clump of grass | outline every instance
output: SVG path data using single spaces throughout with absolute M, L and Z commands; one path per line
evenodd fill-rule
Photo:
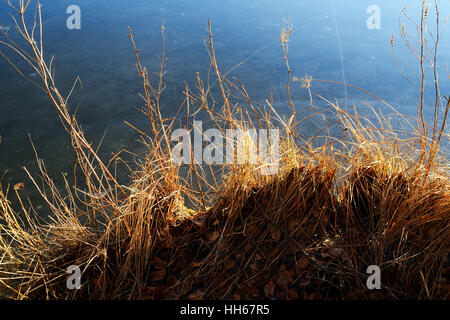
M 186 128 L 199 110 L 207 113 L 219 130 L 257 128 L 280 129 L 280 167 L 278 173 L 272 176 L 262 175 L 259 169 L 263 164 L 236 164 L 221 168 L 191 164 L 184 174 L 172 161 L 171 135 L 175 119 L 164 119 L 161 114 L 160 99 L 164 89 L 164 56 L 156 83 L 151 82 L 146 68 L 142 66 L 131 30 L 129 34 L 135 51 L 137 69 L 143 84 L 143 113 L 149 118 L 150 133 L 138 129 L 148 148 L 147 156 L 132 173 L 132 182 L 126 186 L 119 184 L 114 176 L 112 165 L 99 158 L 94 147 L 87 141 L 80 126 L 68 110 L 68 100 L 60 94 L 54 82 L 52 60 L 47 64 L 44 58 L 39 4 L 34 27 L 29 29 L 24 18 L 29 2 L 20 1 L 17 7 L 8 3 L 18 16 L 16 25 L 30 49 L 22 49 L 4 32 L 6 40 L 0 42 L 20 55 L 42 77 L 40 87 L 49 97 L 72 139 L 72 146 L 77 155 L 77 166 L 85 178 L 86 192 L 66 184 L 66 196 L 62 196 L 46 172 L 43 162 L 37 158 L 41 174 L 41 185 L 26 171 L 53 213 L 51 222 L 38 222 L 32 209 L 24 205 L 20 196 L 20 188 L 0 187 L 0 292 L 5 297 L 16 299 L 243 299 L 254 298 L 285 299 L 447 299 L 449 295 L 448 276 L 450 189 L 447 160 L 439 152 L 440 141 L 445 137 L 445 126 L 450 100 L 437 94 L 435 107 L 444 109 L 440 116 L 436 111 L 433 126 L 428 127 L 420 114 L 416 130 L 408 137 L 402 139 L 381 119 L 378 128 L 358 116 L 341 109 L 337 102 L 328 102 L 344 133 L 342 137 L 328 137 L 319 146 L 299 135 L 294 105 L 290 97 L 291 70 L 289 66 L 287 46 L 292 27 L 283 30 L 281 40 L 288 73 L 288 92 L 292 113 L 287 120 L 268 101 L 266 108 L 253 104 L 241 82 L 229 79 L 221 73 L 215 58 L 211 26 L 209 25 L 209 52 L 223 102 L 221 111 L 215 111 L 211 92 L 198 75 L 194 92 L 188 86 L 184 92 L 186 98 L 180 109 L 187 110 Z M 66 286 L 67 267 L 71 265 L 78 265 L 83 273 L 81 290 L 68 290 Z M 382 290 L 368 290 L 366 269 L 369 265 L 379 265 L 382 271 Z M 11 190 L 23 205 L 15 212 L 8 200 Z M 428 8 L 423 4 L 422 19 L 428 17 Z M 241 97 L 239 109 L 235 107 L 236 95 Z M 426 53 L 422 50 L 421 62 L 426 61 Z M 307 77 L 309 89 L 314 79 Z M 417 87 L 422 94 L 424 81 Z M 242 100 L 249 105 L 245 110 L 242 106 Z M 419 31 L 421 44 L 425 35 Z

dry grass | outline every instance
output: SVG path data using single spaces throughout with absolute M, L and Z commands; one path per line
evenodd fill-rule
M 292 115 L 288 120 L 279 115 L 269 101 L 266 108 L 254 105 L 239 80 L 230 80 L 221 74 L 216 61 L 210 24 L 209 53 L 222 98 L 222 111 L 214 111 L 211 92 L 198 76 L 194 92 L 187 87 L 184 93 L 186 98 L 180 109 L 187 110 L 186 128 L 198 110 L 208 113 L 216 128 L 253 128 L 280 129 L 280 169 L 276 175 L 267 176 L 260 174 L 259 165 L 230 165 L 225 169 L 191 164 L 184 175 L 171 161 L 171 135 L 174 119 L 165 120 L 161 115 L 160 99 L 164 89 L 164 56 L 161 65 L 160 76 L 151 84 L 147 70 L 142 65 L 130 30 L 130 38 L 135 49 L 137 68 L 143 83 L 143 113 L 149 118 L 150 132 L 140 131 L 148 149 L 148 156 L 132 174 L 133 180 L 129 186 L 120 185 L 114 177 L 113 168 L 97 156 L 95 149 L 86 139 L 80 126 L 67 109 L 68 100 L 60 94 L 54 83 L 52 61 L 45 63 L 39 5 L 34 26 L 28 27 L 24 18 L 29 2 L 19 1 L 17 6 L 10 5 L 16 13 L 16 25 L 29 48 L 25 50 L 12 41 L 6 30 L 0 43 L 18 53 L 42 78 L 39 86 L 49 97 L 72 139 L 72 146 L 77 155 L 77 166 L 84 176 L 87 187 L 86 193 L 66 183 L 66 196 L 62 196 L 46 172 L 43 162 L 37 158 L 41 171 L 41 184 L 28 174 L 53 213 L 51 223 L 37 222 L 32 209 L 24 205 L 15 212 L 7 199 L 12 191 L 20 201 L 20 186 L 0 188 L 0 293 L 5 297 L 15 299 L 230 299 L 262 298 L 275 299 L 448 299 L 450 293 L 448 260 L 450 241 L 449 223 L 450 205 L 450 189 L 447 159 L 439 153 L 440 141 L 445 138 L 445 124 L 450 102 L 447 97 L 441 97 L 437 86 L 434 123 L 429 127 L 423 120 L 423 80 L 418 85 L 419 94 L 418 121 L 409 138 L 400 139 L 384 121 L 368 127 L 360 116 L 343 111 L 336 102 L 328 102 L 343 129 L 343 137 L 328 137 L 320 147 L 313 147 L 313 140 L 304 140 L 297 133 L 295 109 L 291 100 Z M 424 4 L 419 31 L 419 59 L 422 72 L 424 63 L 434 61 L 435 55 L 428 56 L 424 46 L 428 9 Z M 66 286 L 66 268 L 75 264 L 82 269 L 82 289 L 69 291 Z M 382 269 L 382 290 L 367 290 L 366 267 L 377 264 Z M 280 35 L 288 73 L 288 84 L 292 82 L 287 49 L 291 25 Z M 237 95 L 249 105 L 246 109 L 235 105 Z M 314 79 L 306 77 L 309 89 Z

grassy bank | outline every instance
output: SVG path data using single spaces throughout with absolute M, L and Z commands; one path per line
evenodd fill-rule
M 291 76 L 288 53 L 289 37 L 293 29 L 289 24 L 282 30 L 280 38 L 287 70 L 287 91 L 292 113 L 287 117 L 278 114 L 270 101 L 264 106 L 253 105 L 241 81 L 223 76 L 216 61 L 211 27 L 206 41 L 211 59 L 211 76 L 216 78 L 221 100 L 214 99 L 209 87 L 198 74 L 192 89 L 187 86 L 184 92 L 185 99 L 179 110 L 187 116 L 182 126 L 190 130 L 197 111 L 208 114 L 213 125 L 221 131 L 228 129 L 280 129 L 280 165 L 276 175 L 263 175 L 259 169 L 265 164 L 233 164 L 223 167 L 189 164 L 183 173 L 172 161 L 173 151 L 172 132 L 181 126 L 174 119 L 163 119 L 160 102 L 164 89 L 164 51 L 158 77 L 151 79 L 140 58 L 131 30 L 129 34 L 136 58 L 137 71 L 142 80 L 143 113 L 148 119 L 149 129 L 137 128 L 148 148 L 147 155 L 130 174 L 132 180 L 129 185 L 120 185 L 115 178 L 114 169 L 119 157 L 106 161 L 100 158 L 85 136 L 74 115 L 69 113 L 68 99 L 60 93 L 54 81 L 52 61 L 44 58 L 39 6 L 35 28 L 28 26 L 23 18 L 28 5 L 20 0 L 18 6 L 12 7 L 27 48 L 18 47 L 5 32 L 0 43 L 16 53 L 34 69 L 42 80 L 37 84 L 48 96 L 72 140 L 72 146 L 77 155 L 77 170 L 84 176 L 85 192 L 67 182 L 64 196 L 47 174 L 43 161 L 37 158 L 41 172 L 39 179 L 27 174 L 53 213 L 51 222 L 39 222 L 34 210 L 20 198 L 20 186 L 0 186 L 0 292 L 5 297 L 15 299 L 349 299 L 449 299 L 450 191 L 448 159 L 438 150 L 442 140 L 447 138 L 445 128 L 450 101 L 437 87 L 433 124 L 424 123 L 423 114 L 427 109 L 424 94 L 425 65 L 431 63 L 437 81 L 437 54 L 427 47 L 439 41 L 427 43 L 425 31 L 429 9 L 424 5 L 417 27 L 419 68 L 417 120 L 405 119 L 411 130 L 407 135 L 399 135 L 380 114 L 378 123 L 372 123 L 339 107 L 337 101 L 327 101 L 343 133 L 339 137 L 326 137 L 318 147 L 314 138 L 300 136 L 301 116 L 290 99 L 291 81 L 301 81 L 306 91 L 318 79 Z M 78 290 L 67 290 L 67 268 L 73 264 L 82 270 L 82 287 Z M 367 267 L 377 265 L 381 270 L 381 290 L 369 290 L 367 286 Z M 18 197 L 22 208 L 12 208 L 7 197 Z M 319 109 L 316 114 L 327 116 Z

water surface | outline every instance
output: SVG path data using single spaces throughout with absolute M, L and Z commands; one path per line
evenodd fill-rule
M 368 30 L 366 23 L 369 16 L 365 11 L 374 1 L 358 0 L 247 1 L 235 0 L 208 1 L 173 0 L 169 1 L 137 0 L 121 1 L 117 0 L 75 1 L 81 10 L 81 30 L 68 30 L 66 9 L 73 1 L 43 1 L 45 46 L 48 57 L 56 55 L 56 82 L 61 91 L 67 93 L 76 77 L 80 76 L 84 87 L 76 89 L 70 105 L 72 110 L 76 109 L 79 120 L 91 142 L 98 143 L 106 132 L 100 153 L 106 159 L 123 147 L 137 151 L 145 151 L 138 140 L 138 134 L 126 125 L 125 120 L 144 130 L 148 129 L 144 118 L 134 109 L 142 103 L 138 96 L 141 86 L 134 64 L 134 56 L 126 27 L 131 27 L 143 61 L 151 72 L 158 72 L 162 49 L 161 24 L 166 28 L 166 90 L 163 97 L 163 111 L 167 117 L 173 115 L 183 100 L 185 81 L 193 87 L 196 71 L 205 80 L 209 66 L 209 57 L 203 41 L 207 34 L 207 20 L 211 19 L 218 64 L 222 71 L 240 79 L 245 84 L 250 97 L 261 104 L 272 95 L 279 112 L 289 111 L 285 89 L 287 76 L 282 50 L 278 38 L 286 18 L 295 25 L 289 45 L 289 59 L 293 76 L 309 75 L 316 79 L 324 79 L 348 83 L 370 91 L 396 107 L 400 112 L 415 116 L 417 93 L 405 79 L 396 65 L 390 45 L 391 34 L 396 33 L 398 41 L 399 15 L 403 7 L 408 5 L 411 17 L 418 17 L 421 1 L 376 1 L 381 10 L 381 30 Z M 49 174 L 61 182 L 61 173 L 66 173 L 70 178 L 74 160 L 69 140 L 46 96 L 30 83 L 19 76 L 5 60 L 0 58 L 0 174 L 9 169 L 3 182 L 26 182 L 26 195 L 36 202 L 38 198 L 21 168 L 25 166 L 34 174 L 38 173 L 30 136 L 47 166 Z M 318 105 L 323 105 L 317 94 L 331 100 L 337 98 L 343 106 L 350 107 L 354 104 L 364 108 L 360 100 L 381 108 L 374 98 L 360 91 L 339 85 L 313 82 L 312 92 Z M 308 108 L 309 94 L 297 82 L 294 86 L 293 97 L 298 114 Z M 440 62 L 443 72 L 450 59 L 450 40 L 444 33 L 441 40 Z M 397 51 L 403 62 L 416 66 L 416 61 L 404 46 L 399 45 Z M 0 3 L 0 24 L 6 26 L 12 24 L 6 4 Z M 441 92 L 448 94 L 449 82 L 444 71 L 441 75 Z M 444 0 L 440 5 L 442 18 L 450 14 L 450 6 Z M 305 136 L 318 129 L 312 122 L 304 127 Z M 18 63 L 32 78 L 37 76 L 23 63 Z M 2 49 L 5 53 L 13 56 L 11 52 Z M 11 36 L 17 36 L 11 28 Z

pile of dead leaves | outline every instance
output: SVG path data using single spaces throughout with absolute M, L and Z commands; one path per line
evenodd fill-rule
M 448 230 L 449 202 L 442 190 L 449 187 L 444 183 L 418 184 L 405 175 L 385 177 L 378 167 L 356 169 L 339 197 L 335 194 L 335 170 L 319 166 L 299 166 L 263 185 L 246 184 L 232 176 L 213 207 L 185 220 L 180 224 L 171 226 L 155 251 L 150 266 L 148 281 L 142 288 L 140 299 L 365 299 L 449 298 L 449 268 L 447 259 L 450 239 Z M 382 289 L 369 291 L 366 284 L 368 276 L 366 268 L 371 265 L 379 265 L 382 273 Z M 434 199 L 417 199 L 418 194 L 429 195 Z M 390 205 L 404 210 L 391 212 Z M 390 195 L 390 203 L 384 203 L 386 195 Z

